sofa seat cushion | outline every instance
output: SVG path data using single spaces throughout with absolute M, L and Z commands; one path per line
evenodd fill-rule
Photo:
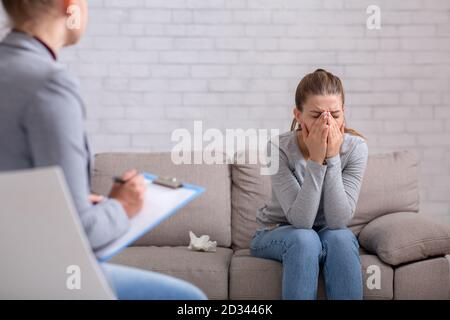
M 450 288 L 449 265 L 449 260 L 444 257 L 429 259 L 401 266 L 395 269 L 394 286 L 395 290 L 394 297 L 397 300 L 423 300 L 427 299 L 442 300 L 446 300 L 450 299 Z
M 376 219 L 369 223 L 361 232 L 359 236 L 359 241 L 362 246 L 370 252 L 377 254 L 383 261 L 394 266 L 397 265 L 425 259 L 430 257 L 443 256 L 450 253 L 450 227 L 439 223 L 432 219 L 420 214 L 407 212 L 400 212 L 383 216 Z
M 231 247 L 231 188 L 230 169 L 225 160 L 222 164 L 188 164 L 176 165 L 172 160 L 170 151 L 165 153 L 108 153 L 96 155 L 94 172 L 92 180 L 92 186 L 95 193 L 107 195 L 112 185 L 112 176 L 119 175 L 133 167 L 142 172 L 149 172 L 157 175 L 175 177 L 182 181 L 204 187 L 206 191 L 199 197 L 181 209 L 173 216 L 137 240 L 135 245 L 142 246 L 188 246 L 190 241 L 189 234 L 191 230 L 197 235 L 209 235 L 213 241 L 217 241 L 218 245 L 224 247 Z M 192 160 L 198 157 L 198 153 L 191 153 Z
M 209 299 L 228 299 L 228 273 L 231 257 L 233 253 L 231 249 L 218 247 L 216 252 L 196 252 L 188 250 L 186 247 L 129 247 L 112 259 L 109 263 L 124 265 L 166 274 L 185 280 L 197 286 L 205 292 Z
M 282 271 L 282 264 L 274 260 L 264 259 L 253 257 L 248 249 L 235 251 L 231 262 L 230 273 L 230 299 L 270 299 L 272 300 L 281 299 Z M 373 255 L 363 254 L 361 256 L 362 271 L 364 279 L 364 299 L 372 300 L 377 299 L 393 299 L 393 279 L 394 273 L 392 268 Z M 324 281 L 323 283 L 322 273 L 319 278 L 318 299 L 325 299 Z M 379 274 L 379 282 L 373 281 L 375 273 Z

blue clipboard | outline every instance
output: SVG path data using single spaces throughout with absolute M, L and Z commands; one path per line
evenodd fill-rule
M 175 190 L 181 190 L 181 189 L 193 191 L 181 201 L 169 210 L 163 213 L 144 226 L 142 224 L 138 227 L 133 226 L 133 218 L 131 221 L 132 226 L 128 232 L 123 236 L 104 247 L 96 251 L 95 254 L 99 262 L 105 262 L 109 260 L 114 256 L 122 251 L 131 244 L 133 243 L 145 234 L 173 215 L 182 208 L 205 192 L 204 188 L 199 186 L 183 183 L 181 187 Z M 151 184 L 155 180 L 159 177 L 150 173 L 142 173 L 146 180 Z M 158 188 L 162 188 L 170 190 L 170 188 L 158 185 Z

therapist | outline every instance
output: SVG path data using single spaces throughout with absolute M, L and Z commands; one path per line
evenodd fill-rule
M 76 44 L 85 31 L 88 13 L 86 0 L 1 0 L 10 19 L 13 29 L 0 44 L 0 171 L 8 171 L 51 166 L 58 166 L 62 168 L 83 226 L 93 250 L 101 248 L 124 234 L 130 226 L 129 219 L 138 213 L 143 205 L 145 189 L 145 179 L 134 170 L 127 172 L 122 177 L 127 183 L 113 185 L 109 198 L 104 200 L 90 194 L 90 183 L 91 157 L 84 129 L 85 110 L 77 82 L 57 61 L 58 53 L 63 47 Z M 161 274 L 104 263 L 101 267 L 119 299 L 178 299 L 182 300 L 205 299 L 204 293 L 189 283 Z

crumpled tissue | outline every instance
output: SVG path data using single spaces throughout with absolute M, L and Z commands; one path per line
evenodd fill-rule
M 197 237 L 192 231 L 189 232 L 190 236 L 190 243 L 188 247 L 189 250 L 196 251 L 212 252 L 216 252 L 217 245 L 217 241 L 210 241 L 210 236 L 206 235 L 202 235 L 201 237 Z

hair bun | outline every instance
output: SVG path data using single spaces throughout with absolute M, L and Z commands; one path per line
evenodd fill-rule
M 327 73 L 327 71 L 323 69 L 320 68 L 316 70 L 313 72 L 315 73 L 323 72 Z

